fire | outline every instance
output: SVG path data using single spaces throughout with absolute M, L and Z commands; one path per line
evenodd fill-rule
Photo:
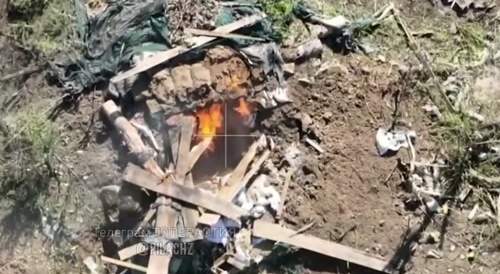
M 243 97 L 240 97 L 238 103 L 238 107 L 237 107 L 233 109 L 244 118 L 250 117 L 251 113 L 248 105 Z
M 204 140 L 215 136 L 219 134 L 225 134 L 223 125 L 224 117 L 226 109 L 223 103 L 214 103 L 208 107 L 200 109 L 195 113 L 195 118 L 196 116 L 198 122 L 197 133 L 196 135 L 198 140 Z M 238 100 L 236 108 L 234 106 L 234 111 L 245 121 L 252 117 L 252 109 L 243 97 Z M 210 145 L 209 150 L 213 152 L 213 141 Z
M 198 121 L 198 136 L 204 139 L 208 137 L 212 137 L 219 133 L 222 128 L 223 115 L 222 111 L 223 107 L 222 104 L 212 104 L 210 107 L 199 110 L 196 114 Z

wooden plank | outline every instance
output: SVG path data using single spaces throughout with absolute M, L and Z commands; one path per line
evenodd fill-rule
M 175 227 L 175 224 L 180 213 L 167 204 L 171 203 L 171 199 L 167 199 L 165 196 L 161 196 L 156 200 L 160 205 L 157 210 L 157 215 L 155 229 L 160 235 L 166 231 L 170 231 Z M 148 264 L 148 269 L 147 274 L 167 274 L 168 272 L 172 254 L 167 254 L 164 252 L 159 252 L 155 249 L 151 249 L 150 254 L 150 258 Z M 144 170 L 137 166 L 135 166 L 139 169 L 150 174 L 153 174 Z
M 202 46 L 217 39 L 216 37 L 196 37 L 196 38 L 188 40 L 188 44 L 194 44 L 190 47 L 179 46 L 156 54 L 142 61 L 132 68 L 124 72 L 117 75 L 109 80 L 113 83 L 117 83 L 123 80 L 154 67 L 191 50 Z M 267 16 L 263 13 L 243 18 L 235 22 L 216 28 L 215 31 L 222 33 L 229 33 L 234 31 L 254 24 Z
M 231 203 L 238 194 L 245 186 L 246 184 L 243 180 L 246 171 L 249 165 L 256 155 L 258 146 L 258 142 L 254 142 L 250 147 L 245 156 L 241 159 L 239 163 L 229 178 L 227 184 L 221 188 L 217 196 L 218 198 Z M 220 218 L 220 215 L 212 213 L 205 213 L 199 218 L 199 223 L 211 226 L 217 223 Z
M 298 234 L 293 230 L 285 228 L 279 225 L 260 220 L 256 220 L 253 225 L 253 236 L 277 242 L 288 244 L 299 248 L 308 250 L 334 258 L 342 260 L 381 272 L 388 272 L 388 263 L 380 259 L 365 254 L 360 251 L 350 247 L 311 236 L 302 234 Z
M 223 38 L 236 39 L 244 39 L 256 41 L 262 41 L 260 42 L 266 41 L 266 39 L 255 37 L 244 35 L 228 33 L 223 33 L 215 31 L 211 31 L 199 29 L 188 28 L 184 28 L 183 32 L 188 33 L 194 35 L 200 36 L 213 37 Z
M 194 188 L 194 185 L 191 174 L 187 175 L 188 170 L 189 166 L 189 160 L 193 130 L 194 125 L 195 121 L 193 117 L 189 116 L 183 116 L 181 120 L 181 129 L 180 140 L 177 163 L 176 167 L 176 171 L 175 180 L 190 188 Z M 196 229 L 199 217 L 199 213 L 196 207 L 189 205 L 184 205 L 181 211 L 181 214 L 183 218 L 185 227 L 187 228 L 187 231 L 193 231 L 193 229 Z M 193 238 L 201 234 L 198 233 L 194 235 L 188 235 L 188 237 Z
M 189 164 L 188 159 L 189 161 L 189 155 L 191 147 L 191 143 L 193 132 L 194 118 L 190 116 L 183 116 L 181 119 L 181 126 L 180 141 L 178 149 L 178 154 L 176 165 L 175 176 L 176 180 L 180 182 L 180 183 L 184 183 L 185 176 L 188 171 Z
M 131 246 L 126 247 L 122 249 L 118 252 L 118 257 L 123 261 L 131 258 L 145 251 L 149 248 L 146 244 L 142 243 L 138 243 Z
M 188 161 L 187 159 L 188 163 L 187 172 L 191 171 L 194 166 L 203 153 L 206 151 L 212 142 L 213 141 L 213 137 L 207 137 L 199 143 L 193 147 L 189 154 Z
M 175 115 L 168 118 L 165 123 L 165 128 L 162 132 L 162 135 L 166 160 L 166 164 L 169 165 L 169 170 L 174 171 L 177 164 L 178 153 L 180 140 L 181 128 L 181 121 L 182 114 L 178 114 L 180 115 Z
M 232 203 L 218 198 L 194 188 L 190 188 L 174 182 L 172 178 L 169 178 L 162 182 L 162 178 L 144 170 L 133 164 L 128 164 L 124 172 L 124 181 L 128 182 L 178 200 L 189 203 L 193 205 L 202 207 L 239 222 L 240 217 L 249 213 Z
M 147 272 L 147 268 L 127 262 L 124 262 L 119 260 L 104 256 L 101 256 L 101 261 L 107 263 L 109 263 L 120 266 L 130 269 L 140 271 L 145 273 Z

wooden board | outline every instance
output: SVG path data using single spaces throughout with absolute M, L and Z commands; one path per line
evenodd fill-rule
M 124 248 L 122 248 L 118 253 L 118 255 L 119 259 L 123 261 L 133 257 L 136 255 L 140 254 L 140 253 L 145 251 L 149 249 L 148 245 L 147 245 L 143 243 L 138 243 Z
M 124 181 L 137 185 L 141 187 L 175 199 L 208 209 L 216 213 L 234 220 L 238 222 L 241 216 L 248 214 L 249 213 L 232 203 L 210 195 L 194 188 L 190 188 L 174 182 L 170 177 L 164 181 L 159 177 L 133 164 L 128 164 L 124 172 Z
M 194 188 L 194 185 L 191 174 L 187 174 L 189 167 L 189 159 L 190 155 L 191 143 L 193 133 L 193 129 L 195 121 L 193 117 L 189 116 L 183 116 L 181 120 L 181 129 L 180 140 L 177 163 L 176 166 L 176 172 L 175 179 L 180 183 L 189 188 Z M 192 231 L 196 229 L 199 217 L 199 213 L 196 207 L 192 207 L 194 206 L 187 204 L 182 207 L 181 214 L 187 231 Z M 198 235 L 187 235 L 193 238 Z
M 262 41 L 260 42 L 266 41 L 265 39 L 261 38 L 244 35 L 227 33 L 223 33 L 215 31 L 209 31 L 200 29 L 188 28 L 184 28 L 184 32 L 187 33 L 194 35 L 200 36 L 215 37 L 223 38 L 236 39 L 244 39 L 258 41 Z
M 117 83 L 123 80 L 154 67 L 191 50 L 202 46 L 217 39 L 217 37 L 196 37 L 196 38 L 188 40 L 188 44 L 194 44 L 190 48 L 181 46 L 165 51 L 156 54 L 140 62 L 134 67 L 124 72 L 117 75 L 109 80 L 113 83 Z M 221 33 L 230 33 L 244 27 L 252 25 L 267 16 L 263 13 L 260 14 L 249 16 L 232 23 L 216 28 L 215 31 Z
M 277 242 L 288 244 L 299 248 L 308 250 L 358 265 L 381 272 L 387 272 L 388 263 L 380 259 L 373 257 L 353 248 L 311 236 L 302 234 L 298 234 L 293 230 L 285 228 L 279 225 L 260 220 L 256 220 L 253 225 L 253 236 Z
M 181 127 L 180 140 L 178 148 L 178 155 L 176 164 L 175 175 L 176 180 L 184 184 L 184 180 L 189 166 L 189 155 L 191 147 L 191 143 L 193 132 L 194 118 L 189 116 L 184 116 L 180 119 L 181 121 Z

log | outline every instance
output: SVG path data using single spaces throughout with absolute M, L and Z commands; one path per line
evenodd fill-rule
M 172 178 L 163 179 L 130 163 L 127 166 L 124 172 L 124 181 L 137 185 L 143 188 L 151 190 L 163 195 L 197 206 L 203 207 L 216 213 L 231 219 L 237 221 L 243 216 L 249 213 L 232 203 L 210 195 L 195 188 L 190 188 L 174 182 Z
M 381 272 L 388 272 L 388 262 L 382 260 L 365 254 L 360 251 L 353 248 L 336 243 L 328 241 L 312 236 L 301 234 L 293 230 L 285 228 L 280 225 L 267 222 L 260 220 L 256 220 L 253 225 L 253 236 L 258 237 L 276 242 L 279 242 L 318 253 L 330 257 L 338 259 Z
M 197 38 L 187 40 L 188 44 L 193 44 L 189 47 L 179 46 L 156 54 L 142 61 L 132 68 L 111 78 L 111 83 L 117 83 L 144 71 L 154 67 L 191 50 L 202 46 L 217 39 L 216 37 L 195 37 Z M 221 33 L 230 33 L 244 27 L 252 25 L 267 16 L 263 13 L 260 14 L 249 16 L 232 23 L 216 28 L 215 31 Z
M 120 134 L 128 149 L 130 153 L 137 157 L 144 157 L 148 154 L 150 150 L 145 146 L 140 136 L 135 128 L 126 118 L 122 116 L 121 112 L 117 105 L 111 100 L 109 100 L 102 105 L 102 109 L 104 113 Z M 141 164 L 144 168 L 158 176 L 163 176 L 164 174 L 163 170 L 159 166 L 153 158 L 152 156 L 147 159 L 140 159 Z
M 120 111 L 113 101 L 109 100 L 103 104 L 102 108 L 105 114 L 122 136 L 130 152 L 131 152 L 135 155 L 145 155 L 147 151 L 147 147 L 145 146 L 135 128 L 122 116 Z M 168 228 L 173 228 L 177 218 L 178 212 L 168 205 L 170 201 L 164 197 L 159 197 L 157 201 L 161 204 L 157 210 L 156 228 Z M 169 267 L 171 256 L 168 255 L 164 256 L 152 250 L 148 266 L 147 274 L 162 274 Z M 143 159 L 141 162 L 143 168 L 155 176 L 161 178 L 165 177 L 165 174 L 156 161 L 151 157 L 148 159 Z
M 246 171 L 249 165 L 253 160 L 257 152 L 258 142 L 254 142 L 250 147 L 245 156 L 241 159 L 239 163 L 229 178 L 227 184 L 221 188 L 217 196 L 218 198 L 231 203 L 238 194 L 245 186 L 246 184 L 243 179 Z M 215 225 L 220 218 L 220 215 L 212 213 L 205 213 L 199 218 L 199 223 L 210 226 Z

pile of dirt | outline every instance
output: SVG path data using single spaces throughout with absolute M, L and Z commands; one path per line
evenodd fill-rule
M 179 65 L 172 68 L 165 69 L 159 72 L 154 75 L 150 85 L 150 90 L 156 103 L 162 105 L 162 108 L 169 109 L 177 109 L 177 111 L 184 111 L 192 109 L 196 107 L 203 107 L 206 103 L 220 101 L 227 99 L 235 99 L 244 96 L 250 96 L 258 90 L 258 79 L 262 79 L 262 68 L 250 68 L 237 52 L 226 47 L 217 46 L 207 51 L 203 60 L 190 64 Z M 154 104 L 150 102 L 147 104 Z

